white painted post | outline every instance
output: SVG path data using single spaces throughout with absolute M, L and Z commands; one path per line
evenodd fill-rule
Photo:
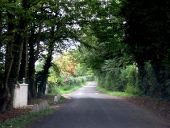
M 13 106 L 14 108 L 18 108 L 22 107 L 27 106 L 28 102 L 28 84 L 26 84 L 24 79 L 23 78 L 23 83 L 22 84 L 18 84 L 15 86 L 14 95 Z

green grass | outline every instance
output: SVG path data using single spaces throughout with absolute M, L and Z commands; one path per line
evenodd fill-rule
M 62 94 L 67 94 L 72 92 L 82 87 L 82 85 L 80 86 L 73 86 L 67 89 L 63 88 L 64 87 L 59 87 L 58 90 L 59 93 Z
M 44 110 L 39 112 L 32 112 L 28 113 L 25 115 L 12 119 L 8 120 L 4 122 L 1 122 L 0 124 L 0 128 L 24 128 L 24 126 L 32 121 L 45 116 L 48 115 L 54 111 L 53 109 L 46 109 L 48 110 Z
M 53 95 L 62 94 L 66 94 L 71 93 L 76 90 L 80 88 L 84 85 L 86 84 L 80 84 L 82 85 L 77 85 L 73 86 L 73 85 L 68 87 L 64 86 L 66 87 L 58 86 L 54 87 L 52 92 L 47 95 Z
M 97 90 L 104 93 L 114 96 L 127 97 L 131 96 L 135 96 L 135 95 L 124 92 L 115 91 L 109 90 L 106 89 L 100 86 L 97 86 Z
M 76 90 L 82 87 L 84 85 L 80 85 L 78 86 L 73 86 L 68 88 L 60 87 L 55 87 L 53 91 L 53 92 L 48 94 L 47 97 L 51 97 L 53 98 L 48 98 L 48 103 L 51 105 L 55 104 L 54 103 L 54 96 L 59 95 L 57 94 L 61 95 L 61 97 L 58 102 L 60 104 L 64 103 L 67 99 L 68 98 L 63 97 L 62 94 L 67 94 L 71 93 Z

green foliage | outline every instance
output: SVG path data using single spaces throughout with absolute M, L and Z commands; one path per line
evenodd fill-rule
M 7 61 L 0 64 L 0 76 L 7 77 L 3 74 L 9 74 L 10 77 L 13 72 L 7 70 L 11 68 L 3 68 L 7 65 L 10 65 L 11 58 L 15 59 L 11 61 L 14 65 L 18 65 L 17 69 L 21 69 L 25 74 L 29 74 L 28 77 L 30 83 L 30 87 L 36 85 L 34 82 L 34 65 L 36 60 L 44 60 L 35 67 L 37 72 L 42 75 L 39 83 L 44 86 L 47 80 L 45 79 L 49 74 L 48 83 L 51 86 L 62 86 L 68 89 L 71 85 L 82 83 L 75 77 L 84 76 L 88 76 L 87 79 L 95 79 L 91 77 L 94 74 L 102 86 L 110 90 L 116 90 L 129 92 L 135 94 L 141 94 L 169 98 L 170 96 L 170 49 L 169 44 L 170 40 L 169 36 L 170 16 L 169 8 L 170 2 L 166 0 L 150 3 L 146 0 L 137 1 L 139 0 L 119 0 L 109 1 L 89 0 L 85 1 L 69 0 L 32 0 L 28 1 L 26 0 L 1 0 L 0 7 L 0 47 L 2 50 L 3 61 Z M 52 64 L 52 55 L 54 52 L 61 53 L 64 49 L 69 49 L 74 45 L 72 44 L 79 45 L 79 49 L 71 53 L 64 55 L 60 58 L 59 64 Z M 21 59 L 30 61 L 29 64 L 25 64 L 24 69 L 19 68 L 21 57 L 18 53 L 29 53 Z M 21 48 L 21 45 L 28 41 L 28 48 Z M 7 85 L 11 91 L 11 85 Z M 4 81 L 0 80 L 1 86 Z M 18 80 L 17 75 L 14 81 Z M 25 68 L 31 66 L 29 70 Z M 8 80 L 4 83 L 10 83 Z M 35 92 L 38 90 L 35 86 Z M 53 67 L 50 69 L 51 63 Z
M 37 61 L 35 65 L 35 68 L 36 72 L 39 72 L 43 70 L 44 60 L 40 61 Z
M 72 55 L 74 51 L 69 51 L 71 52 L 68 52 L 61 54 L 58 58 L 54 60 L 54 65 L 57 65 L 60 70 L 60 72 L 64 75 L 75 76 L 76 74 L 76 72 L 80 66 L 80 63 L 75 59 L 73 55 Z
M 130 93 L 128 94 L 136 95 L 140 96 L 142 94 L 138 86 L 134 86 L 130 85 L 127 84 L 127 86 L 125 92 Z
M 83 85 L 84 85 L 87 80 L 85 76 L 75 77 L 70 76 L 66 78 L 60 78 L 61 81 L 59 81 L 61 82 L 54 85 L 51 85 L 50 83 L 50 88 L 51 92 L 49 93 L 53 94 L 56 94 L 61 93 L 59 94 L 65 93 L 69 93 L 77 89 Z
M 50 69 L 50 72 L 48 78 L 48 84 L 52 86 L 55 85 L 57 84 L 55 83 L 61 83 L 60 71 L 59 67 L 55 64 L 54 63 Z
M 50 87 L 50 93 L 54 93 L 65 92 L 70 92 L 70 90 L 73 90 L 79 87 L 84 84 L 85 84 L 86 81 L 94 80 L 92 70 L 86 67 L 84 64 L 80 63 L 78 59 L 77 58 L 79 55 L 77 51 L 78 50 L 74 50 L 69 52 L 59 55 L 61 56 L 56 59 L 55 59 L 51 69 L 50 68 L 50 73 L 48 79 L 48 84 Z
M 92 76 L 93 74 L 92 70 L 89 68 L 88 68 L 83 64 L 79 63 L 76 67 L 75 72 L 75 76 L 89 76 L 87 75 L 91 76 L 90 75 Z
M 155 95 L 156 97 L 156 94 L 159 89 L 158 84 L 155 73 L 154 72 L 152 65 L 151 66 L 150 62 L 146 62 L 145 65 L 146 74 L 145 78 L 148 86 L 147 91 L 147 95 L 151 95 L 151 96 Z
M 98 75 L 98 79 L 99 85 L 105 88 L 106 89 L 114 91 L 119 91 L 126 92 L 130 94 L 141 95 L 141 92 L 139 88 L 139 84 L 138 69 L 136 65 L 135 64 L 127 66 L 124 68 L 111 68 L 107 67 L 114 61 L 110 61 L 110 64 L 108 64 L 108 60 L 106 64 L 105 62 L 104 71 L 102 76 L 100 72 Z M 114 67 L 113 64 L 112 67 Z
M 86 81 L 94 81 L 95 79 L 95 78 L 94 74 L 89 75 L 85 76 Z
M 122 97 L 126 96 L 124 97 L 131 96 L 135 96 L 135 95 L 130 93 L 119 91 L 115 91 L 109 90 L 105 88 L 101 87 L 103 86 L 98 86 L 97 89 L 99 91 L 109 94 L 113 96 L 122 96 L 120 97 L 124 96 Z
M 126 67 L 126 68 L 122 70 L 121 74 L 120 78 L 121 76 L 121 81 L 122 81 L 125 87 L 125 91 L 132 94 L 138 94 L 140 95 L 139 85 L 138 70 L 137 66 L 134 64 L 132 65 L 130 65 Z
M 138 64 L 140 79 L 142 88 L 141 88 L 144 93 L 144 94 L 159 97 L 168 98 L 170 97 L 170 93 L 167 92 L 168 89 L 170 85 L 168 84 L 167 84 L 170 78 L 169 75 L 170 73 L 168 68 L 170 57 L 169 59 L 170 54 L 169 49 L 170 49 L 169 44 L 170 38 L 167 38 L 170 33 L 169 32 L 170 19 L 169 18 L 169 10 L 170 2 L 165 0 L 160 2 L 148 3 L 148 1 L 146 0 L 141 0 L 140 2 L 137 0 L 125 0 L 124 2 L 123 0 L 123 5 L 121 11 L 125 19 L 125 43 L 128 44 L 129 50 L 133 55 L 137 64 Z M 150 64 L 144 64 L 147 63 L 150 62 Z
M 141 94 L 153 96 L 159 96 L 169 97 L 169 78 L 170 80 L 169 73 L 170 74 L 168 66 L 170 61 L 169 56 L 169 47 L 168 43 L 169 41 L 168 34 L 169 36 L 168 27 L 170 22 L 167 13 L 169 14 L 168 7 L 170 2 L 156 2 L 153 4 L 148 4 L 147 0 L 137 1 L 123 0 L 121 1 L 108 1 L 105 3 L 101 3 L 96 1 L 88 5 L 88 6 L 93 8 L 89 12 L 92 16 L 95 15 L 91 24 L 87 24 L 83 26 L 81 30 L 80 41 L 82 44 L 80 50 L 82 54 L 79 58 L 81 62 L 86 64 L 87 67 L 92 69 L 100 85 L 110 90 L 116 90 L 129 92 L 129 93 L 141 95 Z M 157 13 L 161 18 L 157 19 Z M 123 13 L 123 17 L 119 16 Z
M 41 117 L 43 117 L 53 112 L 53 110 L 51 109 L 46 109 L 48 110 L 44 110 L 39 112 L 31 112 L 24 115 L 23 116 L 8 120 L 4 122 L 1 122 L 0 127 L 1 128 L 24 128 L 26 124 L 30 123 L 32 121 L 37 119 Z

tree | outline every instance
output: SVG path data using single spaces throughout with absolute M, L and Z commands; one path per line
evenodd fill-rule
M 72 52 L 64 53 L 58 58 L 54 61 L 54 64 L 58 65 L 59 69 L 60 68 L 62 75 L 63 73 L 66 77 L 67 75 L 70 76 L 75 76 L 76 71 L 76 67 L 78 63 L 78 61 L 74 58 L 75 57 L 71 54 L 75 52 L 73 50 Z
M 154 76 L 156 77 L 157 81 L 157 88 L 155 85 L 155 90 L 152 95 L 162 96 L 166 96 L 170 95 L 166 91 L 169 85 L 165 87 L 166 83 L 165 81 L 168 79 L 168 74 L 165 75 L 165 67 L 166 69 L 165 63 L 168 63 L 167 58 L 168 60 L 167 56 L 169 56 L 169 51 L 168 53 L 169 45 L 168 46 L 169 38 L 169 16 L 168 18 L 169 10 L 169 2 L 167 1 L 163 1 L 159 2 L 149 3 L 145 0 L 140 1 L 140 2 L 135 0 L 131 1 L 127 0 L 124 4 L 122 11 L 123 12 L 123 16 L 125 16 L 126 26 L 126 34 L 125 41 L 129 46 L 131 53 L 133 54 L 138 66 L 142 82 L 142 87 L 144 91 L 144 94 L 147 94 L 148 88 L 149 88 L 145 80 L 145 82 L 144 82 L 146 71 L 144 67 L 145 66 L 145 62 L 149 61 L 153 67 L 154 71 Z

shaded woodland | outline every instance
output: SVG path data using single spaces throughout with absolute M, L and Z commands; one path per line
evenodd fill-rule
M 65 50 L 69 49 L 74 46 L 78 46 L 73 55 L 85 68 L 90 68 L 93 72 L 100 85 L 108 89 L 115 91 L 125 91 L 139 95 L 145 95 L 159 98 L 170 99 L 170 48 L 169 44 L 170 38 L 170 2 L 167 0 L 149 2 L 145 0 L 138 1 L 136 0 L 105 0 L 101 1 L 95 0 L 84 0 L 80 1 L 74 0 L 72 1 L 66 0 L 2 0 L 0 2 L 0 88 L 0 110 L 3 112 L 10 110 L 12 106 L 15 85 L 24 78 L 29 85 L 29 99 L 41 97 L 45 96 L 46 85 L 48 82 L 49 70 L 53 63 L 52 61 L 55 54 L 60 54 Z M 44 59 L 43 70 L 39 72 L 35 72 L 35 66 L 36 60 Z

